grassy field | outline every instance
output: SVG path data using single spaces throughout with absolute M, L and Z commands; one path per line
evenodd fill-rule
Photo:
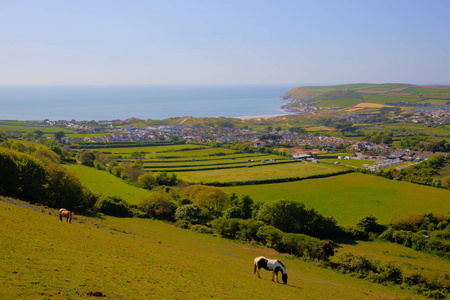
M 241 156 L 237 157 L 233 156 L 229 156 L 218 158 L 213 159 L 209 157 L 193 158 L 188 160 L 187 158 L 174 160 L 157 159 L 153 160 L 144 160 L 144 169 L 151 171 L 159 171 L 157 170 L 169 171 L 174 170 L 175 173 L 178 170 L 192 170 L 210 168 L 236 168 L 261 165 L 263 160 L 268 165 L 276 163 L 276 164 L 283 163 L 292 163 L 293 161 L 283 156 L 271 155 L 261 155 L 249 156 L 248 154 L 245 156 Z
M 116 154 L 130 154 L 134 152 L 143 152 L 146 154 L 158 153 L 163 152 L 173 152 L 184 151 L 190 149 L 205 149 L 211 147 L 200 145 L 189 145 L 184 144 L 180 145 L 173 145 L 153 146 L 131 147 L 125 147 L 107 148 L 109 147 L 102 148 L 98 148 L 92 149 L 99 152 L 106 152 Z M 229 149 L 224 149 L 227 150 Z
M 450 191 L 405 182 L 393 181 L 380 177 L 358 173 L 352 173 L 328 178 L 295 182 L 248 186 L 228 187 L 224 188 L 228 193 L 248 194 L 256 201 L 266 202 L 281 199 L 295 200 L 304 203 L 307 207 L 316 209 L 322 214 L 335 217 L 340 225 L 355 225 L 362 218 L 369 215 L 374 215 L 383 224 L 387 224 L 394 218 L 401 216 L 403 217 L 421 213 L 435 212 L 448 213 L 450 209 Z
M 328 174 L 338 172 L 345 169 L 342 167 L 329 164 L 316 164 L 301 162 L 294 163 L 273 165 L 261 165 L 256 167 L 248 168 L 218 170 L 202 171 L 184 172 L 177 174 L 180 178 L 188 182 L 201 182 L 205 183 L 210 182 L 226 182 L 235 181 L 258 180 L 277 178 L 294 177 L 305 177 L 317 174 Z
M 107 172 L 98 170 L 94 168 L 76 164 L 64 164 L 63 166 L 67 169 L 75 173 L 76 173 L 82 184 L 94 193 L 99 194 L 113 196 L 117 196 L 123 199 L 129 204 L 137 204 L 142 197 L 148 196 L 151 192 L 147 190 L 129 185 L 121 179 Z
M 38 130 L 39 130 L 47 134 L 52 134 L 61 131 L 67 134 L 72 132 L 72 131 L 65 128 L 59 127 L 55 127 L 46 125 L 42 125 L 37 123 L 32 123 L 20 121 L 5 121 L 1 120 L 0 123 L 0 132 L 5 131 L 19 131 L 23 133 L 34 132 Z
M 174 227 L 164 222 L 140 219 L 106 217 L 101 219 L 75 216 L 72 225 L 59 221 L 55 210 L 21 206 L 0 201 L 0 233 L 2 240 L 0 247 L 0 299 L 34 299 L 38 298 L 69 299 L 88 298 L 90 293 L 100 293 L 110 299 L 122 298 L 129 299 L 209 299 L 213 298 L 228 299 L 425 299 L 409 290 L 403 290 L 396 286 L 384 286 L 332 271 L 287 255 L 281 255 L 272 250 L 248 244 L 242 244 Z M 252 272 L 253 259 L 260 255 L 281 260 L 286 266 L 289 276 L 288 285 L 273 283 L 269 272 L 262 271 L 260 280 Z
M 413 273 L 418 272 L 430 278 L 436 275 L 444 275 L 449 273 L 450 267 L 450 261 L 424 252 L 420 252 L 398 244 L 380 241 L 372 241 L 370 242 L 358 241 L 353 244 L 341 244 L 338 253 L 341 254 L 348 252 L 361 255 L 371 260 L 379 260 L 384 262 L 389 261 L 393 262 L 397 265 L 404 271 L 404 275 L 409 275 Z M 331 258 L 332 261 L 336 261 L 339 255 Z
M 374 165 L 375 162 L 381 160 L 368 160 L 346 159 L 319 159 L 319 162 L 326 162 L 330 163 L 339 162 L 341 165 L 353 167 L 362 167 L 362 165 L 366 164 L 370 165 Z

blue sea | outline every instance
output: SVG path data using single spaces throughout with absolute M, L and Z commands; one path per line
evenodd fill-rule
M 279 97 L 295 86 L 269 85 L 211 86 L 202 85 L 182 86 L 129 86 L 117 85 L 105 86 L 0 86 L 0 120 L 73 120 L 108 120 L 134 118 L 159 120 L 172 117 L 190 116 L 197 117 L 268 117 L 289 114 L 280 107 L 287 102 Z

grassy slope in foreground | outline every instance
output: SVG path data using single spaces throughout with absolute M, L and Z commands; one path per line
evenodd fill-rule
M 100 292 L 110 298 L 142 299 L 146 298 L 181 299 L 204 299 L 208 298 L 241 299 L 386 299 L 414 297 L 414 299 L 425 299 L 399 287 L 387 287 L 318 267 L 311 263 L 278 254 L 272 250 L 234 242 L 177 228 L 165 223 L 151 220 L 109 217 L 98 219 L 76 216 L 72 225 L 59 221 L 55 210 L 44 212 L 0 201 L 0 235 L 2 239 L 0 246 L 0 299 L 35 299 L 41 297 L 49 297 L 57 299 L 85 298 L 89 292 Z M 252 270 L 253 259 L 260 255 L 281 259 L 286 266 L 289 276 L 288 286 L 270 282 L 271 274 L 262 270 L 262 279 L 257 279 Z
M 224 188 L 228 193 L 248 194 L 256 201 L 266 202 L 281 199 L 295 200 L 303 203 L 309 208 L 314 208 L 323 214 L 335 217 L 340 225 L 355 225 L 362 218 L 369 215 L 375 215 L 380 223 L 387 224 L 394 218 L 401 216 L 403 217 L 420 213 L 437 212 L 446 213 L 450 211 L 450 191 L 411 183 L 390 180 L 380 177 L 358 173 L 351 173 L 335 177 L 295 182 L 248 186 L 228 187 Z
M 67 169 L 75 173 L 80 180 L 82 184 L 94 193 L 109 196 L 117 196 L 123 199 L 129 204 L 137 204 L 141 198 L 150 195 L 150 191 L 127 184 L 125 181 L 107 172 L 98 170 L 94 168 L 76 164 L 64 164 L 63 166 Z

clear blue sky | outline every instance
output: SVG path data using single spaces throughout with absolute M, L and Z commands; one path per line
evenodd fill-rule
M 171 0 L 152 1 L 148 0 L 62 0 L 0 0 L 0 84 L 274 84 L 313 85 L 365 82 L 399 82 L 421 84 L 450 84 L 450 0 L 415 1 L 378 0 L 374 1 L 359 0 L 302 1 L 188 0 L 181 1 Z

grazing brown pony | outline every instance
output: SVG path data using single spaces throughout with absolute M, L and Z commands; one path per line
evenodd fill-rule
M 67 222 L 70 223 L 71 223 L 72 215 L 73 214 L 69 211 L 63 208 L 62 207 L 59 211 L 59 217 L 61 221 L 63 217 L 67 218 Z

